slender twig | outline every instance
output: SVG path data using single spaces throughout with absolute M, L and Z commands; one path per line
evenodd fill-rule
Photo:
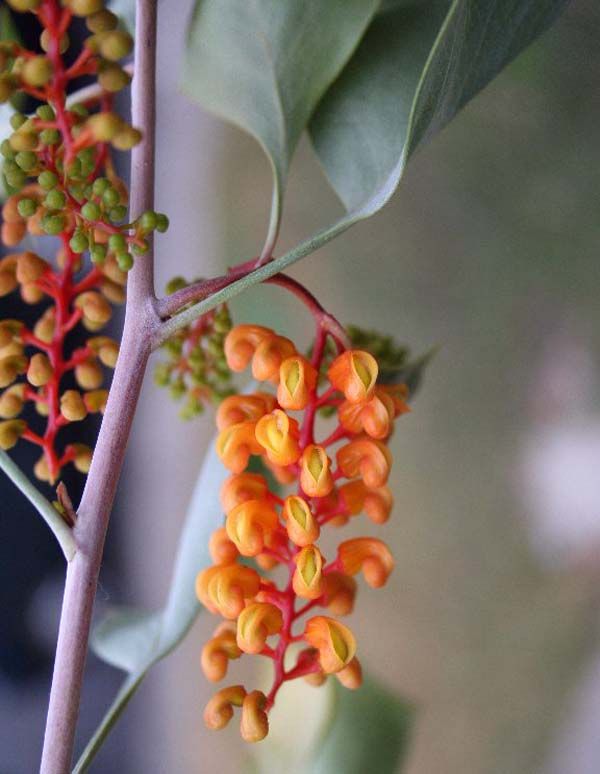
M 49 501 L 44 497 L 21 470 L 4 451 L 0 451 L 0 468 L 28 499 L 46 522 L 55 536 L 67 561 L 72 561 L 76 551 L 76 545 L 72 531 Z
M 152 248 L 145 256 L 137 259 L 128 279 L 128 295 L 122 344 L 105 414 L 74 531 L 78 551 L 68 566 L 41 765 L 41 774 L 66 774 L 70 770 L 93 607 L 106 532 L 127 442 L 150 351 L 150 345 L 159 322 L 155 309 Z M 136 0 L 136 49 L 133 85 L 132 121 L 143 131 L 144 139 L 132 152 L 131 211 L 136 213 L 153 208 L 155 95 L 156 0 Z

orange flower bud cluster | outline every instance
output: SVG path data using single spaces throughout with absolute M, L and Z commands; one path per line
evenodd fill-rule
M 290 340 L 258 325 L 241 325 L 232 329 L 223 343 L 228 366 L 235 372 L 250 367 L 256 380 L 274 385 L 275 395 L 264 390 L 227 397 L 218 408 L 216 451 L 231 474 L 220 491 L 225 525 L 215 531 L 209 545 L 214 564 L 200 572 L 195 586 L 199 600 L 212 612 L 225 618 L 203 650 L 201 662 L 208 680 L 217 681 L 226 677 L 229 662 L 245 653 L 265 656 L 274 662 L 274 681 L 268 694 L 235 686 L 219 691 L 206 706 L 205 721 L 210 728 L 222 728 L 232 719 L 235 707 L 241 707 L 241 736 L 248 741 L 260 741 L 268 733 L 268 715 L 280 686 L 287 680 L 303 677 L 318 685 L 333 673 L 343 685 L 353 690 L 361 684 L 361 668 L 356 656 L 356 642 L 351 630 L 337 619 L 353 611 L 357 587 L 355 576 L 361 575 L 373 589 L 384 585 L 393 569 L 393 558 L 384 541 L 371 536 L 342 541 L 335 556 L 326 557 L 318 542 L 326 525 L 341 525 L 362 511 L 377 525 L 388 521 L 393 499 L 387 485 L 392 459 L 387 444 L 395 419 L 406 410 L 407 388 L 378 385 L 378 364 L 366 350 L 343 350 L 332 361 L 326 375 L 329 383 L 322 386 L 317 378 L 323 364 L 324 341 L 316 347 L 312 362 L 297 352 Z M 322 442 L 315 439 L 315 415 L 324 406 L 337 410 L 337 427 Z M 271 489 L 264 475 L 247 471 L 252 457 L 259 457 L 280 483 L 296 487 L 282 497 Z M 265 574 L 274 567 L 284 568 L 288 580 L 280 587 Z M 284 662 L 290 644 L 304 642 L 294 666 Z
M 15 112 L 10 119 L 11 135 L 0 139 L 0 167 L 11 194 L 2 207 L 1 241 L 12 252 L 0 258 L 0 298 L 18 292 L 24 304 L 41 306 L 37 322 L 29 327 L 16 320 L 0 320 L 0 406 L 0 448 L 10 448 L 21 438 L 39 446 L 42 456 L 33 468 L 37 478 L 54 483 L 64 465 L 71 463 L 82 473 L 89 468 L 92 450 L 74 443 L 61 448 L 57 438 L 63 426 L 104 411 L 107 399 L 104 368 L 115 368 L 119 344 L 97 333 L 112 319 L 112 305 L 124 302 L 126 277 L 136 255 L 149 250 L 148 234 L 168 228 L 167 216 L 149 211 L 135 219 L 127 217 L 128 193 L 125 184 L 116 174 L 111 152 L 129 149 L 141 139 L 140 133 L 113 112 L 114 94 L 129 83 L 130 77 L 117 61 L 131 52 L 132 38 L 118 27 L 118 18 L 104 7 L 104 1 L 51 3 L 10 1 L 13 11 L 32 11 L 41 27 L 39 50 L 29 51 L 16 41 L 0 41 L 0 103 L 19 93 L 39 104 L 32 116 Z M 84 76 L 97 76 L 99 92 L 81 104 L 65 101 L 72 82 Z M 72 16 L 84 17 L 90 34 L 75 58 L 66 53 L 69 46 L 68 26 Z M 30 249 L 18 250 L 22 238 L 48 235 L 57 239 L 55 259 L 47 260 Z M 74 350 L 68 335 L 80 326 L 91 334 L 85 345 Z M 17 419 L 28 403 L 35 405 L 40 421 Z M 65 390 L 65 376 L 71 382 Z

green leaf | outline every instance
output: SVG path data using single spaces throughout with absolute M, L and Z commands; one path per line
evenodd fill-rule
M 174 649 L 189 630 L 201 609 L 194 592 L 196 574 L 211 563 L 208 547 L 209 536 L 222 522 L 223 518 L 219 498 L 220 487 L 228 474 L 218 457 L 212 444 L 204 462 L 188 510 L 180 541 L 168 598 L 165 607 L 160 611 L 148 613 L 120 607 L 112 610 L 94 631 L 91 644 L 97 655 L 106 662 L 126 672 L 127 676 L 122 687 L 84 751 L 73 772 L 85 772 L 150 668 Z
M 273 198 L 269 230 L 263 253 L 267 258 L 271 253 L 279 229 L 283 192 L 291 157 L 317 103 L 337 76 L 357 45 L 379 4 L 378 0 L 229 0 L 197 0 L 189 29 L 183 84 L 187 94 L 208 109 L 253 135 L 262 146 L 271 163 L 274 179 Z
M 417 147 L 435 134 L 512 59 L 547 28 L 566 5 L 566 0 L 387 0 L 367 31 L 360 45 L 340 76 L 322 99 L 310 124 L 310 133 L 317 153 L 334 188 L 347 208 L 346 214 L 279 257 L 163 323 L 158 342 L 162 342 L 200 315 L 270 277 L 315 251 L 359 221 L 377 212 L 396 190 L 408 160 Z M 215 60 L 212 73 L 223 93 L 222 100 L 235 102 L 236 91 L 228 92 L 228 80 L 218 67 L 225 68 L 230 51 L 223 48 L 220 61 Z

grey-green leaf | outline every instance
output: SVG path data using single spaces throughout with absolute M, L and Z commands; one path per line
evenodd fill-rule
M 263 253 L 270 256 L 279 228 L 283 191 L 291 158 L 301 134 L 318 102 L 353 52 L 379 5 L 379 0 L 230 0 L 197 0 L 189 28 L 183 85 L 187 94 L 213 112 L 253 135 L 262 146 L 271 163 L 274 177 L 274 191 L 269 231 Z
M 409 158 L 419 145 L 443 128 L 469 100 L 488 84 L 499 71 L 549 26 L 566 4 L 566 0 L 432 0 L 428 2 L 387 2 L 372 23 L 354 56 L 319 105 L 310 125 L 312 141 L 331 183 L 349 212 L 361 219 L 379 210 L 394 192 Z
M 214 443 L 207 454 L 192 497 L 181 536 L 167 603 L 162 610 L 150 613 L 126 608 L 114 608 L 95 629 L 92 639 L 92 648 L 101 659 L 127 673 L 123 686 L 84 751 L 74 771 L 83 773 L 88 767 L 150 668 L 174 649 L 186 634 L 201 609 L 194 592 L 195 578 L 199 570 L 211 563 L 208 547 L 209 536 L 222 522 L 222 513 L 219 498 L 219 490 L 227 474 L 214 449 Z

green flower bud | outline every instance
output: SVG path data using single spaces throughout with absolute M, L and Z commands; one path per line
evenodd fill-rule
M 38 158 L 36 154 L 32 151 L 21 151 L 16 154 L 15 160 L 19 167 L 23 170 L 27 172 L 31 171 L 35 167 L 38 162 Z
M 114 113 L 108 112 L 103 112 L 91 116 L 87 121 L 87 126 L 91 131 L 94 138 L 97 142 L 110 142 L 123 128 L 124 124 L 121 118 Z
M 160 233 L 166 232 L 169 226 L 169 219 L 165 214 L 161 213 L 157 213 L 156 216 L 157 217 L 156 230 Z
M 112 223 L 116 223 L 125 219 L 127 215 L 127 209 L 124 205 L 119 205 L 119 206 L 112 208 L 109 213 L 109 218 Z
M 43 104 L 36 109 L 36 113 L 38 117 L 42 120 L 47 121 L 54 121 L 55 117 L 55 113 L 52 107 L 48 104 Z
M 16 189 L 20 189 L 25 183 L 27 178 L 26 174 L 19 168 L 15 169 L 7 170 L 5 164 L 4 175 L 9 186 Z
M 139 221 L 140 228 L 144 231 L 151 231 L 156 228 L 157 220 L 158 220 L 157 215 L 154 211 L 146 211 L 140 216 Z
M 85 118 L 88 117 L 89 113 L 88 109 L 82 103 L 77 103 L 70 106 L 70 112 L 76 116 Z
M 60 143 L 61 137 L 60 132 L 56 129 L 43 129 L 40 133 L 40 138 L 41 142 L 45 145 L 56 145 Z
M 110 182 L 107 178 L 101 177 L 95 180 L 92 186 L 92 191 L 95 196 L 101 196 L 110 186 Z
M 131 53 L 133 46 L 132 36 L 123 30 L 115 29 L 102 36 L 99 43 L 99 49 L 102 56 L 108 61 L 115 62 Z
M 129 126 L 126 126 L 114 136 L 111 141 L 114 148 L 122 151 L 126 151 L 130 150 L 141 141 L 142 135 L 139 130 Z
M 84 232 L 77 230 L 73 235 L 69 243 L 71 250 L 75 253 L 80 254 L 84 252 L 88 247 L 88 239 Z
M 28 85 L 36 87 L 43 87 L 51 80 L 53 69 L 50 61 L 46 56 L 40 55 L 28 59 L 24 64 L 21 72 L 21 76 Z
M 27 218 L 33 215 L 36 211 L 38 206 L 36 201 L 32 199 L 28 198 L 22 198 L 18 203 L 17 208 L 19 213 L 23 218 Z
M 16 84 L 14 79 L 11 75 L 5 74 L 0 74 L 0 104 L 6 103 L 12 96 L 16 88 Z
M 50 48 L 51 38 L 50 33 L 46 29 L 41 32 L 40 38 L 40 45 L 43 51 L 48 52 Z M 70 40 L 66 32 L 61 37 L 59 46 L 59 50 L 61 54 L 66 52 L 70 44 Z
M 86 18 L 86 25 L 89 31 L 93 33 L 100 33 L 114 30 L 118 25 L 118 18 L 115 14 L 105 8 L 91 15 Z
M 98 204 L 92 201 L 88 201 L 82 206 L 81 211 L 81 215 L 86 219 L 90 221 L 96 221 L 100 218 L 101 214 L 101 210 Z
M 37 179 L 40 186 L 45 190 L 49 190 L 55 187 L 58 183 L 58 179 L 57 175 L 53 172 L 49 170 L 45 170 L 39 175 Z
M 26 116 L 21 113 L 16 112 L 12 115 L 9 122 L 13 130 L 17 131 L 27 120 Z
M 0 152 L 5 158 L 10 160 L 14 159 L 16 154 L 12 148 L 7 138 L 0 143 Z
M 61 191 L 56 188 L 49 191 L 45 198 L 44 202 L 44 206 L 49 209 L 54 210 L 59 210 L 63 209 L 66 203 L 66 198 L 65 194 Z
M 105 262 L 107 250 L 106 246 L 101 244 L 95 244 L 92 248 L 90 252 L 90 256 L 93 263 L 97 264 L 101 264 Z
M 60 214 L 46 214 L 42 219 L 42 227 L 48 235 L 57 235 L 64 231 L 66 224 L 66 220 L 64 216 Z
M 188 283 L 184 278 L 180 276 L 176 276 L 170 280 L 167 284 L 165 288 L 165 292 L 169 295 L 181 289 L 187 287 Z
M 102 199 L 104 203 L 107 207 L 114 207 L 120 204 L 120 194 L 115 188 L 110 185 L 109 181 L 107 181 L 108 185 L 102 193 Z
M 111 234 L 108 241 L 108 245 L 110 250 L 114 252 L 126 252 L 127 242 L 123 234 L 119 233 L 117 234 Z
M 98 81 L 101 87 L 106 91 L 115 93 L 128 86 L 131 81 L 131 76 L 116 63 L 108 63 L 102 67 L 98 75 Z
M 127 272 L 133 267 L 134 260 L 130 253 L 126 252 L 120 252 L 116 254 L 116 258 L 118 266 L 122 271 Z
M 137 254 L 142 255 L 147 253 L 149 249 L 149 245 L 146 240 L 142 240 L 142 244 L 133 244 L 132 248 L 133 252 Z

